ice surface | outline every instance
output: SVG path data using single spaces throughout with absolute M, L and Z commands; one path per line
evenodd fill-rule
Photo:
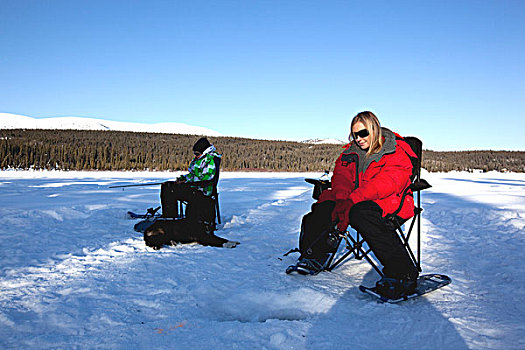
M 127 210 L 140 212 L 159 203 L 159 186 L 109 189 L 109 185 L 156 182 L 176 177 L 176 173 L 148 173 L 0 171 L 1 226 L 0 231 L 0 349 L 100 348 L 123 349 L 201 349 L 206 348 L 255 349 L 380 349 L 385 348 L 426 349 L 525 349 L 525 285 L 523 265 L 525 214 L 525 174 L 471 173 L 422 174 L 434 187 L 423 192 L 423 269 L 425 273 L 445 273 L 453 279 L 452 284 L 424 297 L 395 305 L 378 304 L 356 289 L 361 284 L 372 285 L 378 277 L 365 262 L 350 260 L 335 270 L 312 277 L 286 275 L 283 270 L 298 257 L 293 254 L 283 258 L 283 253 L 296 246 L 301 218 L 312 205 L 310 186 L 303 179 L 322 174 L 236 173 L 223 172 L 219 188 L 223 222 L 217 234 L 242 243 L 234 249 L 204 247 L 196 244 L 175 246 L 155 251 L 145 246 L 141 235 L 133 231 L 134 221 L 126 220 Z

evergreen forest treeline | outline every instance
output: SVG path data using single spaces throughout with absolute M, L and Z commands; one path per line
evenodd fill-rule
M 193 156 L 192 147 L 199 136 L 191 135 L 144 133 L 112 131 L 50 130 L 0 130 L 0 168 L 34 169 L 85 170 L 186 170 Z M 332 145 L 312 145 L 298 142 L 278 141 L 270 141 L 228 137 L 208 137 L 223 157 L 220 167 L 224 170 L 310 171 L 319 171 L 330 167 L 342 148 Z
M 0 169 L 46 169 L 69 170 L 186 170 L 189 162 L 193 158 L 192 147 L 199 136 L 191 135 L 158 134 L 115 131 L 53 130 L 17 130 L 0 130 Z M 261 140 L 230 137 L 208 137 L 223 155 L 222 170 L 298 171 L 318 171 L 333 170 L 334 162 L 342 150 L 342 146 L 323 144 L 317 145 L 298 142 Z M 475 169 L 520 172 L 525 172 L 525 152 L 499 151 L 480 151 L 438 152 L 424 150 L 423 155 L 423 167 L 431 172 L 442 171 L 463 170 L 470 171 Z

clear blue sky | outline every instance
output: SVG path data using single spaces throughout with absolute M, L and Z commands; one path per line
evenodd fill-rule
M 438 150 L 491 149 L 525 150 L 525 1 L 486 0 L 464 1 L 240 1 L 156 1 L 0 0 L 0 111 L 37 117 L 80 116 L 135 122 L 179 122 L 211 128 L 226 135 L 276 139 L 347 138 L 351 118 L 359 111 L 370 110 L 377 114 L 383 125 L 402 134 L 422 137 L 426 148 Z

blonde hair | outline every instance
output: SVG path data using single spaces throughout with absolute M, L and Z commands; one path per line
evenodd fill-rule
M 359 113 L 352 119 L 351 126 L 351 134 L 353 139 L 353 127 L 357 122 L 361 122 L 369 132 L 370 137 L 369 142 L 370 145 L 366 155 L 369 156 L 380 151 L 383 145 L 383 141 L 380 122 L 376 116 L 372 112 L 368 111 L 364 111 Z

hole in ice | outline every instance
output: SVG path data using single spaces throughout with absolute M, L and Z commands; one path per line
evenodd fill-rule
M 236 321 L 245 323 L 252 322 L 264 322 L 268 320 L 285 320 L 289 321 L 304 320 L 317 314 L 325 313 L 332 307 L 335 302 L 334 298 L 308 288 L 303 288 L 290 292 L 286 291 L 278 292 L 261 292 L 247 291 L 241 294 L 231 295 L 224 301 L 219 297 L 213 298 L 215 303 L 206 305 L 206 309 L 212 313 L 212 317 L 220 321 Z

